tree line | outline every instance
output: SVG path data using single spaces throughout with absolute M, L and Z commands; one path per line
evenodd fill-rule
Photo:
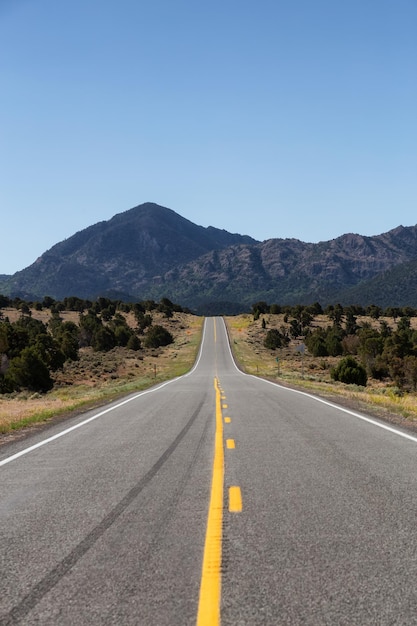
M 319 303 L 305 306 L 284 307 L 258 302 L 252 306 L 253 319 L 259 319 L 262 314 L 284 314 L 284 323 L 281 327 L 267 330 L 264 341 L 264 346 L 271 349 L 287 346 L 291 339 L 302 339 L 310 354 L 316 357 L 341 356 L 341 361 L 331 372 L 332 378 L 342 382 L 366 385 L 368 377 L 391 381 L 401 390 L 417 391 L 417 330 L 412 329 L 411 318 L 417 317 L 417 310 L 411 307 L 389 307 L 384 309 L 374 305 L 368 307 L 354 306 L 330 305 L 323 309 Z M 317 315 L 327 315 L 329 319 L 328 325 L 324 327 L 314 325 L 314 320 Z M 358 322 L 359 316 L 372 318 L 373 323 L 366 321 Z M 392 318 L 393 324 L 388 324 L 386 318 Z M 264 320 L 262 324 L 266 328 Z
M 155 348 L 173 343 L 173 335 L 162 325 L 153 323 L 152 312 L 157 311 L 169 319 L 176 312 L 190 312 L 163 297 L 158 303 L 152 300 L 130 303 L 103 298 L 92 301 L 71 297 L 60 301 L 47 297 L 38 302 L 27 302 L 19 298 L 13 299 L 0 295 L 0 394 L 9 393 L 23 389 L 44 393 L 53 387 L 53 373 L 63 367 L 66 361 L 78 361 L 80 348 L 91 346 L 96 351 L 108 351 L 119 345 L 136 351 L 142 348 Z M 44 309 L 50 310 L 50 320 L 46 323 L 32 317 L 32 310 L 40 311 Z M 12 322 L 2 312 L 6 308 L 15 308 L 21 313 L 18 321 Z M 64 321 L 61 315 L 62 311 L 74 311 L 79 313 L 79 322 Z M 127 322 L 124 313 L 133 313 L 136 325 L 133 329 Z

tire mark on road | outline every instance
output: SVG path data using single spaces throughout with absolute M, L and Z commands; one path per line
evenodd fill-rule
M 140 480 L 124 497 L 102 520 L 68 555 L 37 584 L 28 595 L 4 617 L 0 619 L 0 626 L 9 626 L 19 623 L 41 600 L 75 565 L 111 526 L 149 483 L 173 453 L 187 433 L 197 418 L 206 400 L 203 399 L 191 417 L 172 443 L 144 476 Z

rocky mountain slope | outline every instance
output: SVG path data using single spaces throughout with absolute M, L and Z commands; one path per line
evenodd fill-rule
M 10 277 L 0 279 L 0 292 L 28 299 L 38 299 L 48 295 L 58 299 L 71 295 L 92 299 L 100 295 L 124 299 L 142 299 L 167 297 L 186 306 L 203 310 L 209 308 L 241 311 L 259 299 L 284 304 L 319 302 L 323 304 L 333 302 L 367 304 L 374 303 L 383 306 L 417 306 L 417 226 L 398 228 L 375 237 L 366 237 L 356 234 L 346 234 L 333 240 L 314 244 L 292 239 L 270 239 L 261 243 L 249 237 L 210 227 L 197 226 L 169 209 L 150 203 L 146 203 L 81 231 L 47 251 L 29 267 Z

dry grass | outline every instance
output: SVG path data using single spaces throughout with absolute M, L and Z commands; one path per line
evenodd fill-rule
M 167 347 L 135 352 L 122 348 L 116 348 L 107 353 L 98 353 L 89 348 L 80 350 L 80 361 L 73 363 L 67 363 L 62 371 L 57 373 L 54 389 L 45 395 L 23 393 L 0 396 L 0 434 L 14 431 L 28 425 L 47 421 L 66 414 L 96 406 L 127 393 L 147 388 L 153 384 L 186 373 L 194 363 L 201 337 L 203 318 L 176 312 L 171 320 L 152 311 L 154 323 L 165 325 L 174 336 L 174 343 Z M 266 329 L 262 329 L 262 319 L 254 321 L 252 315 L 225 317 L 234 355 L 246 372 L 309 391 L 355 408 L 362 409 L 393 422 L 417 429 L 417 398 L 415 394 L 399 394 L 396 387 L 370 379 L 366 388 L 336 383 L 331 379 L 330 370 L 339 360 L 333 357 L 315 358 L 306 353 L 302 355 L 295 349 L 300 342 L 292 341 L 288 348 L 272 351 L 263 347 L 263 340 L 268 329 L 284 326 L 284 315 L 265 315 Z M 50 315 L 48 311 L 32 311 L 32 317 L 47 323 Z M 16 309 L 2 309 L 3 315 L 14 321 L 21 315 Z M 75 312 L 62 312 L 61 316 L 66 321 L 78 322 L 79 314 Z M 313 320 L 316 326 L 329 326 L 329 317 L 322 315 Z M 358 323 L 369 322 L 379 327 L 379 321 L 368 318 L 359 318 Z M 384 318 L 394 329 L 395 325 L 391 318 Z M 129 323 L 134 326 L 134 318 L 127 315 Z M 417 326 L 417 318 L 412 318 L 412 327 Z
M 280 328 L 285 325 L 283 315 L 264 315 L 267 327 L 262 329 L 262 319 L 254 321 L 252 315 L 248 314 L 225 318 L 229 332 L 233 353 L 245 372 L 256 375 L 320 395 L 359 410 L 363 410 L 398 424 L 417 430 L 417 395 L 412 393 L 403 394 L 392 384 L 369 379 L 367 387 L 348 385 L 333 381 L 330 374 L 331 368 L 337 364 L 341 357 L 324 357 L 316 358 L 306 353 L 302 354 L 296 350 L 302 341 L 293 340 L 286 349 L 269 350 L 263 346 L 264 337 L 270 328 Z M 330 322 L 328 316 L 318 316 L 314 321 L 314 326 L 328 326 Z M 379 328 L 379 321 L 368 318 L 360 318 L 357 323 L 369 322 Z M 395 329 L 392 318 L 384 318 Z M 417 319 L 413 317 L 412 327 L 417 326 Z
M 19 309 L 6 307 L 0 310 L 4 318 L 8 318 L 11 323 L 18 321 L 21 317 L 21 313 Z M 46 324 L 49 320 L 51 316 L 50 309 L 43 309 L 40 311 L 34 310 L 36 309 L 31 309 L 31 318 L 41 321 Z M 64 322 L 71 321 L 78 324 L 79 318 L 79 313 L 74 311 L 63 311 L 59 313 Z
M 136 352 L 123 348 L 116 348 L 107 353 L 93 352 L 91 348 L 81 349 L 79 361 L 66 363 L 63 370 L 56 373 L 54 389 L 46 394 L 16 393 L 0 396 L 0 433 L 7 433 L 35 423 L 41 423 L 74 411 L 92 407 L 131 392 L 147 388 L 154 384 L 186 373 L 194 364 L 201 337 L 203 318 L 175 312 L 173 318 L 167 319 L 161 314 L 152 311 L 153 323 L 165 326 L 173 335 L 174 343 L 166 347 L 155 349 L 142 349 Z M 45 311 L 33 311 L 31 316 L 44 322 L 48 322 L 49 314 Z M 60 315 L 65 321 L 70 320 L 78 323 L 78 313 L 64 312 Z M 7 310 L 3 309 L 3 314 L 13 321 L 20 314 L 13 309 Z

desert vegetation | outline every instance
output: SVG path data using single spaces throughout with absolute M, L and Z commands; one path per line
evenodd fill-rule
M 194 362 L 199 343 L 202 320 L 164 297 L 160 302 L 150 301 L 128 303 L 102 298 L 92 301 L 69 297 L 59 302 L 48 297 L 39 302 L 29 302 L 0 296 L 0 432 L 4 433 L 30 423 L 43 421 L 61 413 L 99 403 L 125 393 L 147 387 L 154 383 L 186 372 Z
M 203 319 L 166 298 L 129 303 L 103 298 L 91 301 L 73 297 L 58 301 L 48 297 L 37 303 L 0 296 L 0 432 L 6 433 L 27 424 L 41 422 L 74 410 L 84 409 L 186 372 L 194 362 L 200 341 Z M 284 306 L 262 302 L 253 303 L 250 313 L 225 317 L 233 352 L 242 369 L 250 373 L 311 390 L 316 393 L 365 404 L 374 410 L 417 421 L 417 310 L 410 307 L 390 308 L 332 305 L 323 308 L 318 302 L 311 305 Z
M 383 309 L 374 305 L 366 307 L 333 305 L 322 308 L 320 304 L 288 306 L 258 302 L 252 305 L 251 313 L 226 318 L 233 351 L 242 368 L 249 373 L 310 389 L 316 393 L 341 397 L 369 404 L 375 410 L 391 411 L 412 421 L 417 419 L 417 310 L 410 307 L 391 307 Z

